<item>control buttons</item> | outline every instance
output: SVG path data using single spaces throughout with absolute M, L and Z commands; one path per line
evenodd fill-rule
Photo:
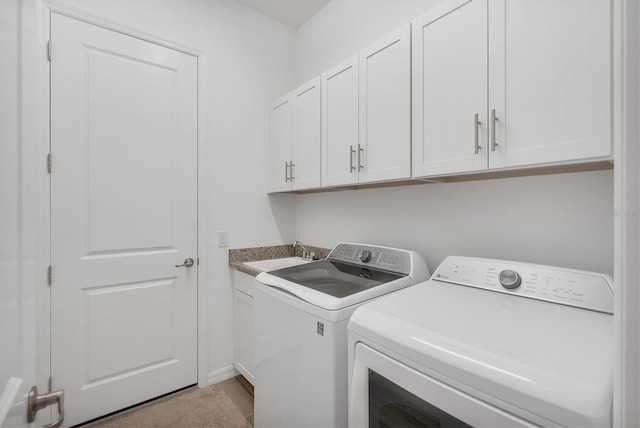
M 521 278 L 518 273 L 512 270 L 502 270 L 499 275 L 499 281 L 502 286 L 507 289 L 513 289 L 518 287 L 521 283 Z
M 364 263 L 366 263 L 370 261 L 372 257 L 372 255 L 371 251 L 367 250 L 361 250 L 359 258 Z

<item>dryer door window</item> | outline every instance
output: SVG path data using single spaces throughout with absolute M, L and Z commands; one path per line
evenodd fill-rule
M 420 428 L 439 428 L 443 427 L 460 428 L 465 428 L 470 426 L 409 392 L 369 368 L 369 426 L 373 428 L 398 427 L 400 426 Z
M 467 394 L 380 352 L 361 342 L 356 342 L 352 361 L 350 365 L 351 374 L 351 387 L 349 393 L 349 426 L 392 427 L 406 426 L 417 427 L 466 427 L 470 426 L 505 427 L 533 427 L 538 426 Z M 350 342 L 357 336 L 350 334 Z

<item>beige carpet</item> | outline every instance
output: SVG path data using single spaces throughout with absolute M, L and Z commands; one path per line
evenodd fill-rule
M 227 427 L 251 428 L 253 421 L 253 398 L 235 377 L 207 388 L 190 390 L 162 399 L 91 424 L 86 426 L 93 428 L 204 428 Z

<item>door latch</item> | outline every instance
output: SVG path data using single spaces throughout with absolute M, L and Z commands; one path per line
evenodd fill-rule
M 45 394 L 38 394 L 37 387 L 33 386 L 30 390 L 28 395 L 27 412 L 27 421 L 30 423 L 34 422 L 36 413 L 40 410 L 56 403 L 58 407 L 58 418 L 51 423 L 44 426 L 43 428 L 57 428 L 63 423 L 64 417 L 64 390 L 60 390 Z
M 183 267 L 192 267 L 195 263 L 193 259 L 192 258 L 188 258 L 184 260 L 183 264 L 177 265 L 175 265 L 176 268 Z

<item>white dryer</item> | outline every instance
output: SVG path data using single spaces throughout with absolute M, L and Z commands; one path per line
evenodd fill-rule
M 256 277 L 254 295 L 256 344 L 255 403 L 255 427 L 345 427 L 348 422 L 348 390 L 347 323 L 354 310 L 363 303 L 427 279 L 429 272 L 424 260 L 413 251 L 363 244 L 341 243 L 334 248 L 327 259 L 275 271 L 262 273 Z
M 612 278 L 602 274 L 515 262 L 450 256 L 438 268 L 429 280 L 362 306 L 354 313 L 349 324 L 350 426 L 477 427 L 554 426 L 583 427 L 604 427 L 612 425 L 613 357 L 614 347 Z

